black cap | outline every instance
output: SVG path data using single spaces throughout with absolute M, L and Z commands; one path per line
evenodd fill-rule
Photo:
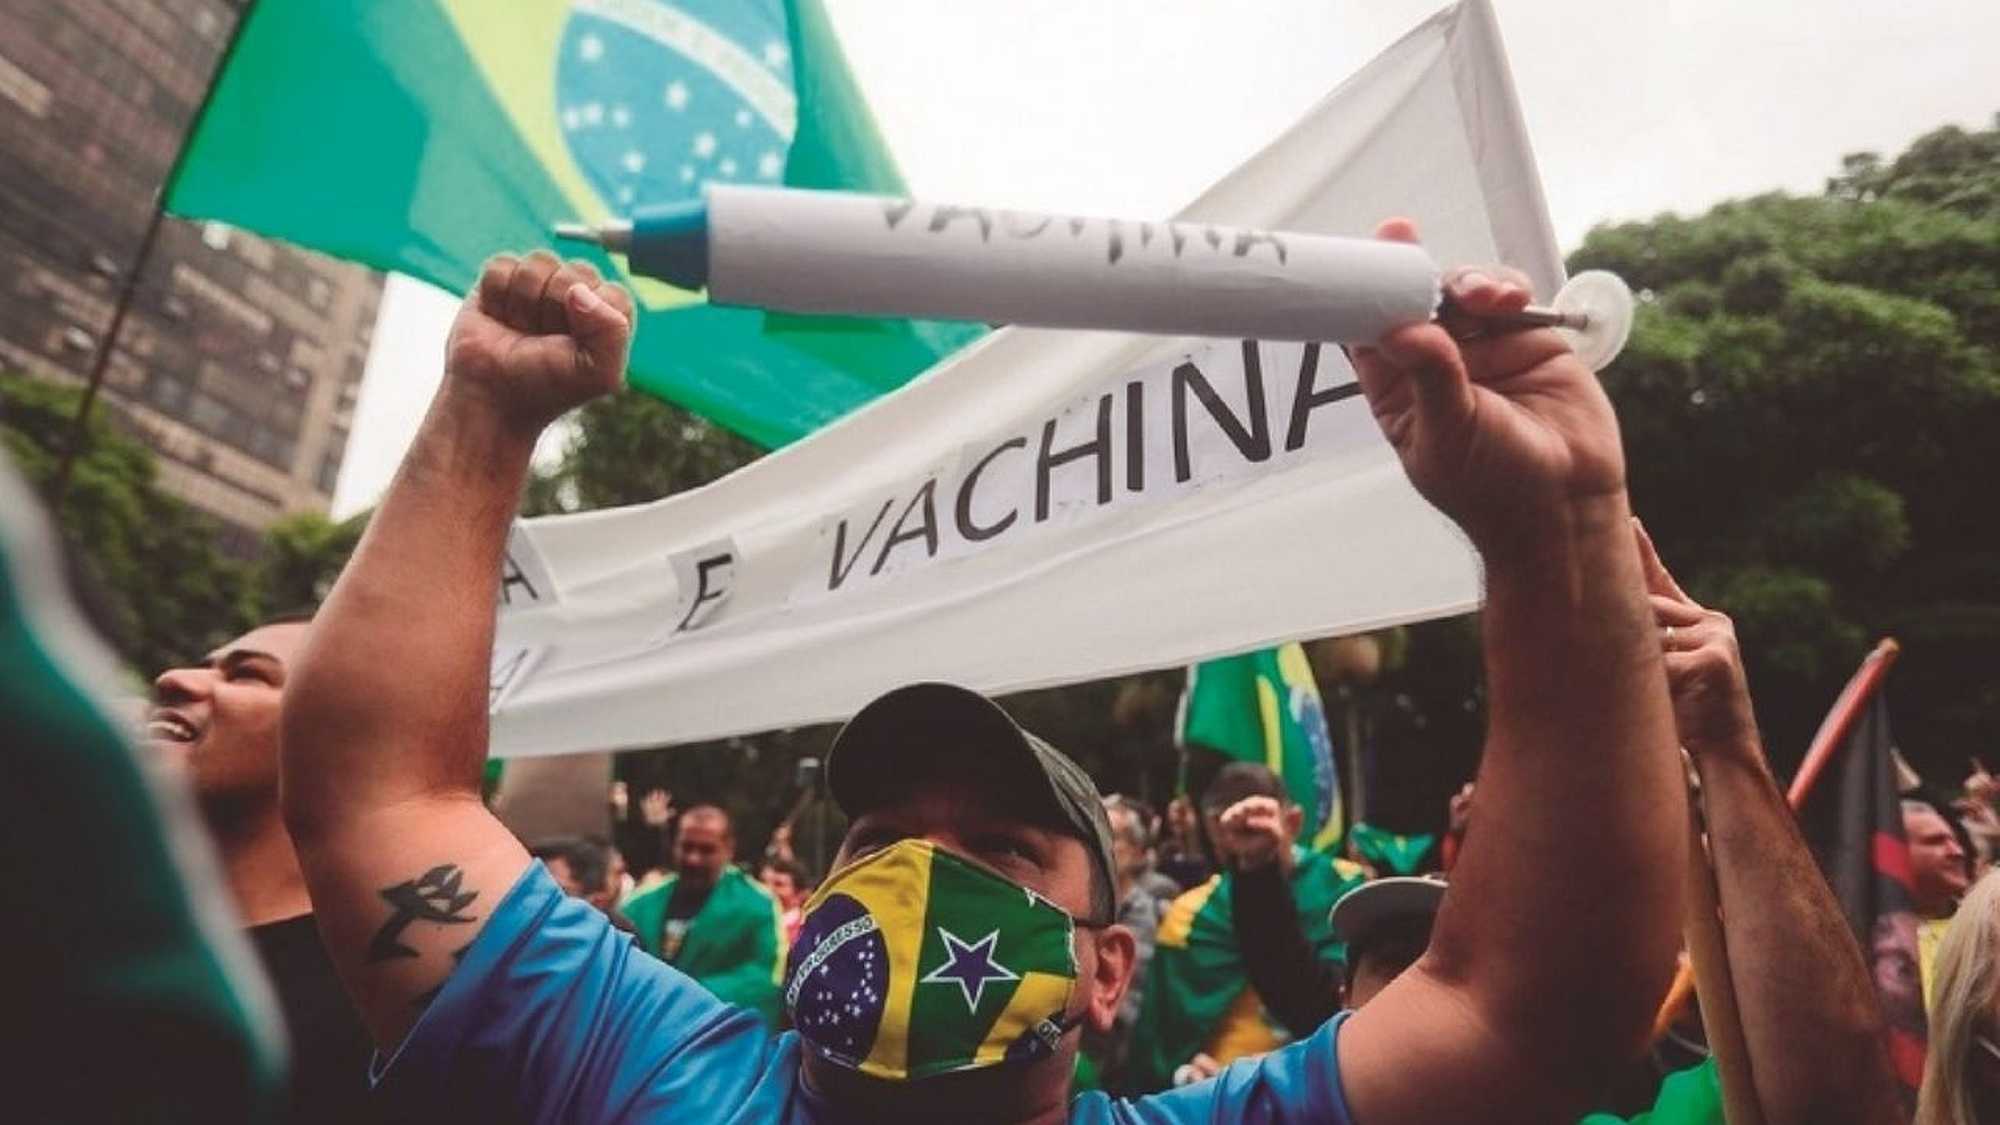
M 1005 786 L 1010 796 L 1020 797 L 1082 841 L 1105 888 L 1116 887 L 1110 824 L 1095 783 L 1081 767 L 1047 742 L 1020 727 L 999 705 L 978 692 L 951 684 L 926 682 L 899 687 L 869 702 L 840 729 L 828 754 L 827 781 L 835 802 L 850 818 L 858 818 L 892 798 L 907 792 L 914 781 L 932 777 L 971 777 Z
M 1433 918 L 1443 902 L 1447 887 L 1446 880 L 1435 875 L 1390 877 L 1369 881 L 1343 895 L 1330 911 L 1329 922 L 1336 938 L 1350 945 L 1364 944 L 1375 930 L 1386 922 L 1406 918 Z

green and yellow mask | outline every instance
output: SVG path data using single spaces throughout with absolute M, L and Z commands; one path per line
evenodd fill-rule
M 823 1060 L 879 1078 L 906 1080 L 1047 1057 L 1078 1019 L 1067 1015 L 1078 977 L 1072 916 L 1020 884 L 923 840 L 906 839 L 834 872 L 805 905 L 802 926 L 789 954 L 784 1000 L 805 1045 Z

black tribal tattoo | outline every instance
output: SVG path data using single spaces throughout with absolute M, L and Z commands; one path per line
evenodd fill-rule
M 466 924 L 477 919 L 462 912 L 479 896 L 477 891 L 460 892 L 463 872 L 453 863 L 432 868 L 416 878 L 384 889 L 378 893 L 394 908 L 394 912 L 373 937 L 365 959 L 370 963 L 391 959 L 420 956 L 418 951 L 400 942 L 400 936 L 410 923 L 419 920 L 443 924 Z

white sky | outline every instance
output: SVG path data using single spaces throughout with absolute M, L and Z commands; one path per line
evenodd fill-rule
M 1093 0 L 825 0 L 861 84 L 914 193 L 938 199 L 1139 218 L 1171 213 L 1276 135 L 1359 65 L 1439 6 L 1438 0 Z M 1597 222 L 1701 210 L 1721 199 L 1777 188 L 1814 193 L 1848 151 L 1891 152 L 1946 121 L 1982 128 L 2000 108 L 2000 4 L 1987 0 L 1760 0 L 1495 0 L 1558 237 L 1567 252 Z M 372 504 L 389 481 L 434 389 L 455 298 L 404 277 L 391 277 L 334 506 L 342 516 Z

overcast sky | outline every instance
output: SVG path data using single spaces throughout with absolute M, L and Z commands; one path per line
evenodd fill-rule
M 1439 6 L 1436 0 L 1297 0 L 1225 4 L 1205 0 L 824 0 L 912 192 L 933 198 L 1089 214 L 1153 218 L 1177 209 L 1285 128 L 1359 65 Z M 1992 0 L 1792 0 L 1497 0 L 1498 13 L 1559 240 L 1569 251 L 1595 223 L 1701 210 L 1718 200 L 1778 188 L 1815 193 L 1846 153 L 1867 148 L 1888 153 L 1946 121 L 1983 128 L 2000 108 L 2000 5 Z M 390 281 L 334 506 L 341 515 L 371 505 L 388 482 L 436 384 L 443 342 L 456 298 L 398 276 Z

